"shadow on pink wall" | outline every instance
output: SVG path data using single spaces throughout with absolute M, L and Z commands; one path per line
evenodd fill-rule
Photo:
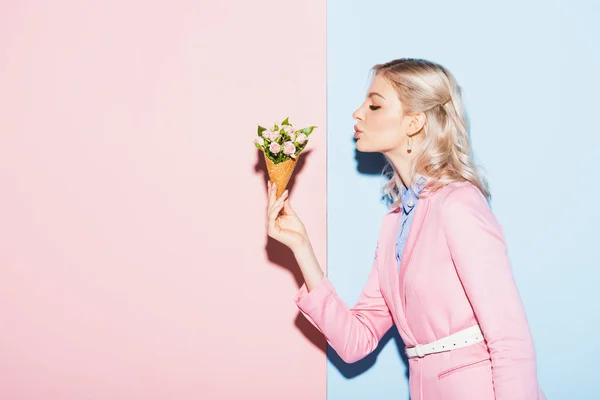
M 265 248 L 267 252 L 269 260 L 275 264 L 287 270 L 291 273 L 295 280 L 299 289 L 304 282 L 301 272 L 293 254 L 286 246 L 275 240 L 269 237 Z M 295 321 L 296 326 L 314 346 L 326 353 L 326 341 L 323 335 L 298 311 Z M 287 188 L 291 193 L 295 184 L 296 178 L 303 169 L 305 165 L 307 157 L 311 157 L 312 149 L 307 149 L 298 160 L 295 170 L 288 184 Z M 267 187 L 268 176 L 266 164 L 261 151 L 257 149 L 257 161 L 254 168 L 256 173 L 260 173 L 263 177 L 264 184 L 263 187 Z

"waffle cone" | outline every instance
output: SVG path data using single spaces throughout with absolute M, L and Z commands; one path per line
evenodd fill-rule
M 276 197 L 279 198 L 284 191 L 292 175 L 294 170 L 297 163 L 297 159 L 290 159 L 276 164 L 271 160 L 267 156 L 263 151 L 263 153 L 265 160 L 270 181 L 277 184 L 277 192 Z

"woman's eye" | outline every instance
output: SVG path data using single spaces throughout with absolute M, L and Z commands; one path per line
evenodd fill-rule
M 380 106 L 376 106 L 370 105 L 372 106 L 369 106 L 371 110 L 376 110 L 380 108 Z

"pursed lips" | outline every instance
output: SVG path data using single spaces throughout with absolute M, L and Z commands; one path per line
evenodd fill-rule
M 354 127 L 355 132 L 354 134 L 354 138 L 357 139 L 360 135 L 362 132 L 358 127 L 356 124 Z

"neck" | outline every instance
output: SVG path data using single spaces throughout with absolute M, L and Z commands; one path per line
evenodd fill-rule
M 394 152 L 385 154 L 390 161 L 393 166 L 395 171 L 400 177 L 404 185 L 409 188 L 412 183 L 411 169 L 413 160 L 411 155 L 415 153 L 408 154 L 403 148 L 404 154 L 402 154 L 402 150 L 395 150 Z

